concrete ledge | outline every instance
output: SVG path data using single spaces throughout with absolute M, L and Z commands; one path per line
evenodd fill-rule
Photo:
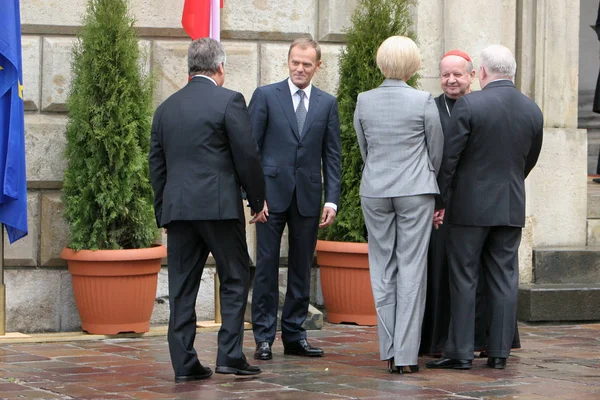
M 560 284 L 577 283 L 586 284 L 592 282 L 600 282 L 600 246 L 583 246 L 579 247 L 563 247 L 537 248 L 533 249 L 533 281 L 537 284 Z
M 532 285 L 519 285 L 517 319 L 527 321 L 600 321 L 600 284 L 532 284 Z
M 122 333 L 115 335 L 103 335 L 89 334 L 82 331 L 74 332 L 37 333 L 29 333 L 25 334 L 17 332 L 8 332 L 4 335 L 0 335 L 0 344 L 29 343 L 67 342 L 76 341 L 85 341 L 109 339 L 132 338 L 138 338 L 160 336 L 167 336 L 168 326 L 164 325 L 158 326 L 151 326 L 149 331 L 144 333 Z M 209 327 L 207 328 L 197 328 L 197 332 L 217 332 L 220 327 Z M 249 329 L 252 327 L 247 325 L 244 329 Z

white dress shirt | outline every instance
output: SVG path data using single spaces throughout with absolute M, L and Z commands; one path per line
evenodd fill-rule
M 192 79 L 198 77 L 204 78 L 209 80 L 215 84 L 215 86 L 219 86 L 218 85 L 215 80 L 210 77 L 205 75 L 197 74 L 192 77 Z
M 296 91 L 300 90 L 288 77 L 288 82 L 295 112 L 296 111 L 300 101 L 300 95 Z M 312 87 L 312 83 L 310 83 L 306 88 L 302 89 L 305 93 L 304 102 L 305 107 L 308 113 L 309 105 L 309 101 L 311 93 Z

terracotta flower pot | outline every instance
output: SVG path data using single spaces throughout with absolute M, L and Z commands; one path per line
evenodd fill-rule
M 319 240 L 316 247 L 317 255 L 317 263 L 320 268 L 321 287 L 327 314 L 327 322 L 338 323 L 346 322 L 361 325 L 376 325 L 377 319 L 373 296 L 370 281 L 367 243 L 351 243 Z
M 75 252 L 67 247 L 62 250 L 60 257 L 68 261 L 68 269 L 71 274 L 75 301 L 81 318 L 82 330 L 95 334 L 116 334 L 120 332 L 148 332 L 150 325 L 150 320 L 155 301 L 158 276 L 161 266 L 161 259 L 166 256 L 166 247 L 159 245 L 144 249 L 110 250 L 82 250 Z

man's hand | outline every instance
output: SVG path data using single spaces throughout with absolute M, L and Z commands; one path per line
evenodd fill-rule
M 441 210 L 436 210 L 433 215 L 433 224 L 435 229 L 438 229 L 441 224 L 442 226 L 445 213 L 445 209 L 439 209 Z
M 319 224 L 319 228 L 324 228 L 330 225 L 334 220 L 336 215 L 336 211 L 332 208 L 328 207 L 324 207 L 323 210 L 321 219 L 321 223 Z
M 263 208 L 258 214 L 257 212 L 256 216 L 254 211 L 251 211 L 251 215 L 255 217 L 249 221 L 249 224 L 259 223 L 263 223 L 267 221 L 268 216 L 269 216 L 267 203 L 265 199 Z

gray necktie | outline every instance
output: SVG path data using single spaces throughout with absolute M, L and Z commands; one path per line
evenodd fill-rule
M 300 97 L 300 101 L 298 106 L 296 110 L 296 114 L 298 127 L 298 132 L 301 137 L 302 133 L 302 132 L 305 121 L 306 120 L 307 110 L 305 106 L 304 101 L 305 94 L 303 90 L 299 90 L 296 92 Z

